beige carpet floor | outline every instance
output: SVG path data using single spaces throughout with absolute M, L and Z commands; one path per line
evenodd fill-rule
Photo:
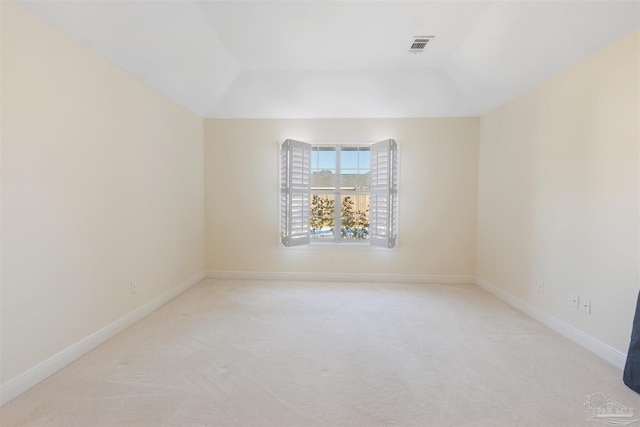
M 599 393 L 639 414 L 640 396 L 622 384 L 621 371 L 517 311 L 474 285 L 374 284 L 206 280 L 0 409 L 1 426 L 480 426 L 587 426 L 606 425 L 587 420 L 594 412 L 583 404 L 590 394 Z

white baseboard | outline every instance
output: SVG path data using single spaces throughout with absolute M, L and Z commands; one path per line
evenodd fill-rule
M 583 347 L 610 363 L 619 368 L 624 369 L 626 358 L 626 354 L 619 351 L 548 313 L 512 295 L 498 287 L 482 279 L 477 278 L 477 285 L 496 296 L 510 305 Z
M 244 280 L 290 280 L 344 282 L 380 282 L 444 284 L 476 284 L 512 306 L 592 352 L 620 369 L 624 368 L 626 355 L 593 337 L 482 279 L 463 275 L 422 275 L 386 274 L 317 273 L 224 271 L 223 271 L 211 271 L 197 275 L 178 285 L 109 325 L 92 334 L 10 381 L 0 386 L 0 407 L 55 373 L 163 305 L 199 282 L 204 278 Z
M 10 381 L 0 386 L 0 406 L 10 401 L 71 363 L 152 312 L 199 282 L 205 277 L 205 273 L 201 273 L 176 286 L 107 326 L 90 335 Z
M 326 282 L 376 282 L 399 283 L 417 283 L 440 284 L 467 284 L 471 285 L 475 284 L 475 277 L 463 275 L 423 275 L 401 274 L 377 274 L 365 273 L 361 274 L 347 273 L 314 273 L 292 272 L 263 272 L 241 271 L 209 271 L 205 277 L 215 279 L 248 280 L 317 281 Z

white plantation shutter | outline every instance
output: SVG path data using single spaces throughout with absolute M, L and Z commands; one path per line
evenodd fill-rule
M 310 243 L 310 199 L 311 145 L 303 142 L 288 139 L 283 142 L 281 150 L 281 174 L 280 178 L 281 186 L 281 241 L 284 246 L 295 246 Z
M 372 245 L 390 248 L 395 247 L 397 234 L 397 216 L 398 170 L 397 147 L 395 140 L 390 139 L 376 143 L 371 146 L 371 189 L 370 212 L 370 240 Z

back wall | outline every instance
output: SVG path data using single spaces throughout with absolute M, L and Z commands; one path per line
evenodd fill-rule
M 475 239 L 479 118 L 410 119 L 256 119 L 251 120 L 205 119 L 205 192 L 207 267 L 209 271 L 310 273 L 358 273 L 475 276 Z M 397 139 L 399 146 L 400 172 L 398 245 L 392 250 L 342 244 L 328 244 L 291 248 L 279 247 L 279 190 L 278 175 L 279 143 L 288 138 L 311 142 L 372 142 L 390 138 Z

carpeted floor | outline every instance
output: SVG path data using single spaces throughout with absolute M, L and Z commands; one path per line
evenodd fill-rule
M 205 280 L 103 345 L 0 409 L 1 426 L 468 426 L 567 426 L 606 425 L 588 420 L 594 411 L 584 404 L 589 394 L 598 393 L 640 413 L 640 397 L 622 384 L 621 371 L 517 311 L 474 285 L 374 284 Z

